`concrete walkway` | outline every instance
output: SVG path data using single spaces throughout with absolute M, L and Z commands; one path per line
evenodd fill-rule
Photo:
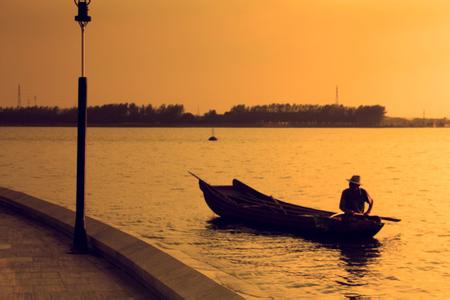
M 0 299 L 154 299 L 145 288 L 135 282 L 120 270 L 101 258 L 90 255 L 76 255 L 68 254 L 72 242 L 66 237 L 47 227 L 27 219 L 7 209 L 0 207 Z

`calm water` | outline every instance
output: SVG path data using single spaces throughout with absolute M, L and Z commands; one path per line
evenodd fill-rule
M 246 295 L 278 298 L 367 296 L 396 297 L 450 297 L 450 138 L 450 129 L 216 129 L 217 143 L 206 142 L 211 129 L 148 128 L 92 128 L 88 130 L 87 187 L 88 214 L 107 222 L 176 254 L 229 287 Z M 403 218 L 401 223 L 388 223 L 372 242 L 364 244 L 323 244 L 288 235 L 259 232 L 235 226 L 220 226 L 210 221 L 215 216 L 206 206 L 196 180 L 186 173 L 189 169 L 214 184 L 228 184 L 236 177 L 262 191 L 288 201 L 318 208 L 336 211 L 340 194 L 347 184 L 345 179 L 354 174 L 360 174 L 366 188 L 375 200 L 373 214 Z M 0 128 L 0 185 L 25 192 L 71 208 L 75 200 L 76 130 L 72 128 Z

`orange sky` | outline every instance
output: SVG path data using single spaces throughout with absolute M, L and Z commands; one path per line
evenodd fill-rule
M 91 11 L 93 22 L 87 27 L 87 75 L 89 79 L 89 105 L 126 101 L 142 104 L 183 103 L 188 111 L 196 112 L 199 105 L 201 113 L 210 108 L 223 112 L 235 104 L 243 103 L 248 105 L 278 102 L 326 104 L 334 102 L 335 84 L 339 84 L 343 105 L 375 104 L 385 105 L 390 116 L 421 117 L 424 109 L 427 117 L 450 117 L 450 1 L 424 0 L 328 0 L 121 0 L 92 0 Z M 72 0 L 12 0 L 0 0 L 0 36 L 2 40 L 0 51 L 0 106 L 16 106 L 18 82 L 23 86 L 23 103 L 37 95 L 39 105 L 75 106 L 76 102 L 76 79 L 79 74 L 79 26 L 72 20 L 77 11 Z

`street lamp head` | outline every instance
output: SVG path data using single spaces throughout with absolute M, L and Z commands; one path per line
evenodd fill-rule
M 75 21 L 76 21 L 81 25 L 79 26 L 84 27 L 91 21 L 91 17 L 88 14 L 88 6 L 91 2 L 91 0 L 74 0 L 75 3 L 78 8 L 78 14 L 79 15 L 75 16 Z

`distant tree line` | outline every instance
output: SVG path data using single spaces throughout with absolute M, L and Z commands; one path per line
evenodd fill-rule
M 450 127 L 450 120 L 446 118 L 416 118 L 410 119 L 394 117 L 386 117 L 381 124 L 381 126 L 386 127 Z
M 185 111 L 184 106 L 180 104 L 155 106 L 150 104 L 139 106 L 133 103 L 123 103 L 119 104 L 109 104 L 98 106 L 92 106 L 88 108 L 88 125 L 103 126 L 245 126 L 302 127 L 373 126 L 381 126 L 384 120 L 386 112 L 385 107 L 379 105 L 351 107 L 340 105 L 276 104 L 251 106 L 241 105 L 234 106 L 228 111 L 223 114 L 219 114 L 214 110 L 210 110 L 205 114 L 197 116 Z M 59 125 L 72 126 L 76 125 L 77 115 L 77 108 L 41 107 L 35 106 L 33 107 L 0 107 L 0 125 Z

